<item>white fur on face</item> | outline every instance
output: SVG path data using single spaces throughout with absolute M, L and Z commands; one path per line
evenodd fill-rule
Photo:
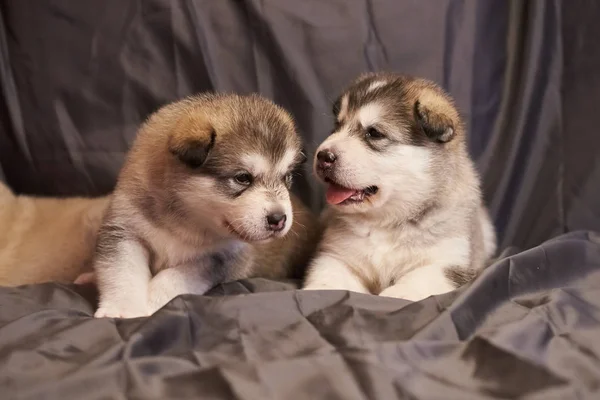
M 338 156 L 335 167 L 335 172 L 337 183 L 353 189 L 362 189 L 375 184 L 379 189 L 379 193 L 362 203 L 339 206 L 339 209 L 349 212 L 361 212 L 373 207 L 378 208 L 391 201 L 390 207 L 397 207 L 409 214 L 427 198 L 433 189 L 433 182 L 430 174 L 431 156 L 430 150 L 425 147 L 421 147 L 399 144 L 391 144 L 380 153 L 374 152 L 366 145 L 360 133 L 355 132 L 351 134 L 349 127 L 359 125 L 364 129 L 376 124 L 385 124 L 382 105 L 375 103 L 365 105 L 352 115 L 349 122 L 344 124 L 340 129 L 325 140 L 317 150 L 329 149 Z
M 254 176 L 272 177 L 278 181 L 276 188 L 262 186 L 259 180 L 238 197 L 232 198 L 221 193 L 221 186 L 227 184 L 209 177 L 201 176 L 191 177 L 186 184 L 180 191 L 180 197 L 185 203 L 189 215 L 193 216 L 199 226 L 207 226 L 222 235 L 227 236 L 231 235 L 230 228 L 242 239 L 248 241 L 260 241 L 285 235 L 291 227 L 293 220 L 293 214 L 289 192 L 284 185 L 283 175 L 288 169 L 296 154 L 290 151 L 284 155 L 283 159 L 275 166 L 265 157 L 259 154 L 247 154 L 242 158 L 242 162 L 246 169 Z M 286 213 L 286 225 L 282 231 L 274 233 L 268 229 L 266 219 L 268 214 L 275 213 Z
M 224 215 L 228 222 L 242 238 L 251 241 L 257 241 L 266 240 L 272 237 L 280 237 L 286 234 L 291 227 L 293 220 L 292 208 L 289 193 L 286 189 L 281 191 L 275 195 L 270 189 L 262 188 L 256 188 L 227 203 L 227 209 Z M 286 216 L 286 221 L 285 228 L 281 231 L 272 236 L 272 232 L 267 229 L 266 221 L 267 215 L 275 212 L 283 212 Z
M 290 168 L 295 161 L 297 156 L 297 151 L 293 149 L 289 149 L 284 153 L 283 157 L 278 160 L 275 165 L 268 159 L 264 156 L 258 153 L 248 154 L 244 156 L 242 162 L 252 175 L 265 175 L 284 176 L 290 169 Z
M 289 171 L 291 166 L 296 159 L 297 155 L 297 151 L 289 149 L 284 155 L 277 163 L 274 168 L 275 174 L 283 176 L 285 174 Z
M 433 192 L 433 179 L 430 173 L 431 157 L 430 150 L 424 147 L 419 147 L 408 145 L 396 145 L 388 154 L 378 157 L 373 163 L 371 174 L 383 176 L 378 185 L 381 204 L 389 203 L 389 207 L 396 209 L 398 213 L 409 215 L 417 211 Z
M 218 192 L 218 184 L 213 178 L 206 176 L 199 175 L 197 176 L 190 176 L 182 186 L 176 189 L 180 199 L 184 203 L 184 207 L 186 211 L 186 215 L 194 225 L 201 226 L 208 230 L 212 230 L 222 235 L 227 235 L 228 232 L 224 225 L 224 214 L 227 210 L 227 205 L 226 200 L 223 195 Z
M 272 163 L 264 156 L 257 153 L 253 153 L 244 155 L 242 159 L 242 164 L 245 165 L 249 172 L 253 175 L 264 175 L 269 173 L 273 168 Z
M 388 82 L 384 81 L 376 81 L 372 83 L 371 84 L 367 90 L 367 92 L 371 92 L 388 84 Z
M 358 120 L 363 128 L 366 128 L 376 124 L 382 119 L 382 108 L 379 104 L 375 103 L 371 103 L 361 107 L 357 112 L 357 116 Z

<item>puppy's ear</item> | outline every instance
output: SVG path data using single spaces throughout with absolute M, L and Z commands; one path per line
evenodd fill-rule
M 183 163 L 191 168 L 200 168 L 204 163 L 214 145 L 216 137 L 216 132 L 212 126 L 203 115 L 189 113 L 183 116 L 176 124 L 168 140 L 169 151 Z
M 451 105 L 446 105 L 441 101 L 435 101 L 427 103 L 417 99 L 414 106 L 414 114 L 417 124 L 430 140 L 440 143 L 446 143 L 450 141 L 455 137 L 456 133 L 454 124 L 449 114 Z

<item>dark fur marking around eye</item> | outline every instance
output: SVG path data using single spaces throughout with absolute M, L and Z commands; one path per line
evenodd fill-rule
M 374 127 L 368 127 L 366 130 L 366 135 L 368 139 L 375 140 L 384 139 L 385 137 L 386 136 Z
M 384 151 L 386 146 L 384 146 L 375 141 L 370 140 L 367 138 L 363 136 L 362 139 L 369 149 L 375 152 L 380 153 Z
M 386 135 L 380 132 L 377 128 L 373 127 L 367 127 L 365 128 L 359 127 L 358 135 L 367 146 L 372 150 L 379 153 L 385 150 L 393 141 L 389 139 Z
M 252 188 L 252 185 L 248 186 L 245 186 L 235 182 L 234 177 L 231 172 L 227 173 L 217 170 L 213 166 L 207 171 L 204 167 L 202 173 L 202 174 L 211 178 L 215 179 L 215 189 L 221 194 L 226 197 L 233 198 L 237 198 L 243 194 L 243 193 Z
M 230 184 L 226 183 L 225 182 L 223 188 L 222 192 L 228 196 L 232 198 L 237 198 L 250 189 L 250 187 L 248 186 L 244 186 L 240 187 L 239 185 L 235 186 L 235 187 Z
M 241 185 L 248 186 L 252 185 L 253 179 L 253 178 L 251 174 L 247 172 L 240 172 L 234 176 L 235 182 Z

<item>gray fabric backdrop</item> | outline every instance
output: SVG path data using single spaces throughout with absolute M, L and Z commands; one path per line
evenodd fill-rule
M 559 1 L 443 0 L 428 2 L 417 0 L 271 0 L 221 1 L 144 0 L 68 1 L 4 0 L 0 2 L 0 76 L 2 87 L 0 102 L 0 173 L 17 192 L 50 195 L 98 194 L 110 191 L 138 124 L 160 105 L 189 94 L 209 90 L 262 93 L 290 110 L 298 120 L 309 154 L 331 129 L 330 102 L 347 82 L 363 71 L 390 70 L 424 76 L 438 81 L 456 98 L 470 129 L 470 148 L 484 179 L 485 195 L 493 215 L 503 247 L 512 244 L 527 248 L 566 230 L 600 228 L 600 165 L 597 161 L 600 139 L 596 133 L 600 79 L 597 72 L 600 52 L 594 44 L 600 30 L 594 20 L 599 6 L 592 0 Z M 295 188 L 316 210 L 322 206 L 322 193 L 312 180 L 302 179 Z

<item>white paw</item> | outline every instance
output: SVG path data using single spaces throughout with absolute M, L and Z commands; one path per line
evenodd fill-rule
M 148 308 L 146 304 L 135 304 L 135 302 L 109 302 L 100 305 L 95 314 L 95 318 L 121 318 L 125 319 L 132 318 L 145 317 L 150 315 Z
M 153 314 L 160 309 L 170 301 L 170 299 L 163 299 L 150 296 L 148 304 L 148 309 L 149 315 Z
M 156 285 L 151 281 L 149 288 L 148 299 L 148 310 L 151 315 L 160 309 L 180 294 L 176 291 L 166 290 L 169 289 L 162 285 Z

